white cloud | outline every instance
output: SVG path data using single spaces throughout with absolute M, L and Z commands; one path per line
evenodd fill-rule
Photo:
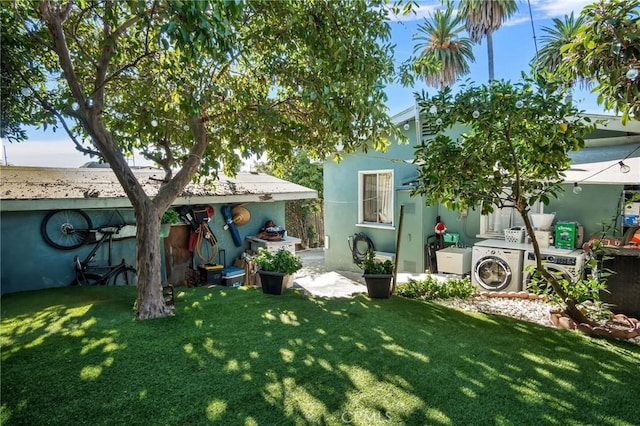
M 534 17 L 543 18 L 554 18 L 559 17 L 561 18 L 574 12 L 574 15 L 579 15 L 582 10 L 586 5 L 594 2 L 594 0 L 531 0 L 531 6 L 534 13 Z M 528 6 L 525 1 L 518 6 L 522 9 L 522 6 L 528 10 Z
M 418 5 L 418 7 L 414 8 L 412 12 L 406 15 L 394 15 L 389 12 L 389 20 L 396 22 L 404 22 L 421 21 L 426 18 L 436 10 L 443 7 L 440 1 L 429 1 Z
M 531 11 L 534 16 L 534 21 L 540 19 L 556 18 L 557 17 L 561 18 L 574 12 L 574 15 L 578 15 L 586 5 L 594 2 L 596 0 L 520 0 L 518 3 L 518 11 L 514 16 L 503 24 L 505 26 L 516 26 L 526 22 L 530 22 L 529 3 L 531 7 Z M 390 15 L 390 20 L 397 22 L 405 22 L 420 21 L 426 18 L 436 10 L 446 8 L 440 0 L 428 0 L 420 2 L 417 8 L 411 13 L 405 16 L 401 15 Z M 457 2 L 453 2 L 454 8 Z
M 8 143 L 3 141 L 7 161 L 9 165 L 18 166 L 54 167 L 77 168 L 90 161 L 98 161 L 95 157 L 93 159 L 77 151 L 72 141 L 64 138 L 40 139 L 33 138 L 21 143 Z M 152 165 L 154 164 L 139 155 L 135 157 L 135 166 Z M 130 159 L 129 163 L 133 165 L 134 161 Z M 4 165 L 4 157 L 2 163 Z
M 515 26 L 525 23 L 530 23 L 531 20 L 529 16 L 518 16 L 510 19 L 505 22 L 502 26 L 504 27 L 508 27 Z

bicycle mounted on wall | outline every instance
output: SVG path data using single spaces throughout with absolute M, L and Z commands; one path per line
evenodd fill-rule
M 115 235 L 119 234 L 125 227 L 133 224 L 125 222 L 123 217 L 117 211 L 121 223 L 110 225 L 99 226 L 94 228 L 88 215 L 83 210 L 55 210 L 48 213 L 44 218 L 41 224 L 41 232 L 44 239 L 50 246 L 62 250 L 73 250 L 91 242 L 96 244 L 83 261 L 76 255 L 74 261 L 76 276 L 71 285 L 127 285 L 136 283 L 136 269 L 126 263 L 124 258 L 117 264 L 112 264 L 112 243 Z M 108 265 L 98 265 L 93 262 L 98 250 L 107 243 L 108 248 Z

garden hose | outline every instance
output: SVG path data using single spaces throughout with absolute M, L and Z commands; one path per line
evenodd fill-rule
M 356 233 L 354 236 L 350 237 L 348 241 L 352 255 L 353 263 L 360 264 L 364 259 L 367 253 L 371 251 L 375 250 L 373 243 L 366 234 L 362 233 Z M 360 251 L 358 242 L 366 242 L 366 250 Z
M 199 226 L 196 232 L 197 234 L 196 246 L 195 248 L 197 256 L 206 263 L 211 263 L 218 255 L 218 246 L 216 237 L 210 229 L 207 222 L 202 222 Z M 204 239 L 212 248 L 211 254 L 208 258 L 203 255 L 201 247 Z

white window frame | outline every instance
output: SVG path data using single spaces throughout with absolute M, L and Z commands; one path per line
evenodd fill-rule
M 362 170 L 358 172 L 358 222 L 356 225 L 360 227 L 368 227 L 386 229 L 395 229 L 394 224 L 395 201 L 394 174 L 394 169 L 382 169 L 380 170 Z M 390 174 L 390 180 L 391 184 L 390 191 L 390 205 L 388 209 L 390 219 L 390 223 L 365 221 L 364 218 L 364 201 L 363 197 L 364 191 L 364 177 L 368 175 L 377 175 L 379 179 L 381 174 Z
M 517 215 L 520 222 L 522 221 L 517 210 L 513 207 L 505 207 L 501 208 L 497 206 L 494 206 L 494 212 L 490 215 L 482 215 L 480 218 L 480 233 L 476 236 L 479 238 L 488 238 L 499 239 L 504 238 L 504 229 L 508 229 L 508 227 L 503 228 L 501 231 L 489 231 L 490 227 L 490 219 L 496 214 L 504 210 L 511 210 L 511 217 Z M 531 205 L 530 213 L 544 213 L 544 203 L 537 201 L 532 207 Z M 524 226 L 524 223 L 511 223 L 509 227 L 514 226 Z

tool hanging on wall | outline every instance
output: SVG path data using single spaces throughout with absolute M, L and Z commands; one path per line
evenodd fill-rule
M 234 220 L 234 214 L 231 205 L 226 205 L 221 207 L 221 210 L 220 210 L 225 222 L 224 229 L 231 231 L 232 238 L 236 247 L 241 247 L 243 244 L 242 240 L 235 221 Z M 246 213 L 242 212 L 238 213 L 241 215 L 244 214 L 244 216 L 240 219 L 238 223 L 241 224 L 246 223 L 245 221 L 248 221 L 249 217 L 247 209 L 243 209 Z M 240 220 L 243 222 L 241 223 Z
M 218 256 L 218 243 L 215 236 L 209 227 L 207 222 L 201 223 L 196 231 L 192 231 L 189 242 L 189 250 L 194 253 L 202 260 L 206 263 L 209 263 Z M 203 243 L 209 250 L 209 254 L 206 256 L 203 252 Z
M 210 221 L 214 215 L 214 211 L 213 207 L 209 206 L 183 206 L 178 210 L 181 220 L 185 223 L 190 225 L 193 231 L 196 231 L 202 223 L 206 223 Z

